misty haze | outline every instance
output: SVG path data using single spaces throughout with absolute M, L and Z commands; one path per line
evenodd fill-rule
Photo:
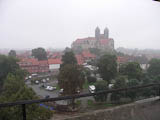
M 0 0 L 0 120 L 160 120 L 160 46 L 160 0 Z

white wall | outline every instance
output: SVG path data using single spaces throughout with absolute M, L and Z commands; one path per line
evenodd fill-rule
M 60 64 L 50 64 L 49 66 L 49 70 L 53 70 L 58 69 L 60 68 Z

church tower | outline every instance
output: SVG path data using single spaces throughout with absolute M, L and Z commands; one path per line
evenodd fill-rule
M 95 36 L 96 40 L 99 40 L 100 38 L 100 31 L 99 27 L 96 27 L 95 32 Z
M 109 38 L 109 29 L 106 27 L 104 30 L 104 38 L 107 39 Z

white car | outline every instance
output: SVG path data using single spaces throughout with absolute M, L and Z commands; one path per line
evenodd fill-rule
M 94 85 L 90 85 L 89 87 L 89 91 L 92 93 L 95 93 L 95 86 Z
M 46 80 L 44 79 L 41 81 L 44 83 L 46 83 Z
M 39 84 L 39 81 L 37 80 L 34 82 L 37 84 Z
M 47 90 L 51 91 L 56 89 L 56 87 L 48 86 L 47 85 L 46 90 Z

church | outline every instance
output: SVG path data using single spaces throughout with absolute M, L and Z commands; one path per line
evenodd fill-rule
M 95 48 L 105 51 L 107 50 L 112 51 L 114 50 L 114 40 L 111 38 L 109 38 L 109 29 L 107 28 L 104 29 L 104 33 L 102 34 L 101 35 L 100 30 L 98 26 L 95 30 L 95 37 L 90 37 L 78 39 L 73 42 L 71 46 L 73 50 L 80 49 L 87 50 L 91 48 Z

